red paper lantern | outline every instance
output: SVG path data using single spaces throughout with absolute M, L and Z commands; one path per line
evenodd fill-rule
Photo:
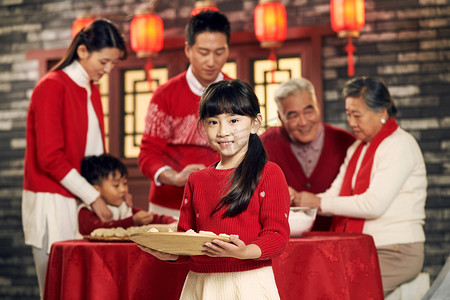
M 136 53 L 138 58 L 147 57 L 147 61 L 144 68 L 146 72 L 149 85 L 151 91 L 151 85 L 152 81 L 150 72 L 153 67 L 151 57 L 155 55 L 163 48 L 164 32 L 163 22 L 161 18 L 150 11 L 145 11 L 136 15 L 132 20 L 130 26 L 130 39 L 131 47 Z
M 275 48 L 281 46 L 282 42 L 286 40 L 287 25 L 286 8 L 277 0 L 260 0 L 259 4 L 256 7 L 254 13 L 254 19 L 255 35 L 263 48 L 270 48 L 269 58 L 272 62 L 272 82 L 274 82 L 274 77 L 277 61 L 275 53 Z
M 191 17 L 197 15 L 199 12 L 204 11 L 208 11 L 208 10 L 212 11 L 216 11 L 218 12 L 219 10 L 216 5 L 214 1 L 196 1 L 195 4 L 194 9 L 192 10 L 190 15 Z
M 81 29 L 88 25 L 95 20 L 95 18 L 89 15 L 84 15 L 77 17 L 77 18 L 72 25 L 72 38 L 74 38 Z
M 331 25 L 334 31 L 337 32 L 339 37 L 347 37 L 348 43 L 345 49 L 348 55 L 348 76 L 354 76 L 354 67 L 353 54 L 356 49 L 352 42 L 352 37 L 359 37 L 359 31 L 365 26 L 365 7 L 364 0 L 330 0 L 330 13 Z
M 138 57 L 147 57 L 155 54 L 159 52 L 163 47 L 163 36 L 164 30 L 163 23 L 162 19 L 158 16 L 147 11 L 142 13 L 135 16 L 132 20 L 130 26 L 130 36 L 131 48 L 136 52 Z
M 280 46 L 281 44 L 286 38 L 287 25 L 286 10 L 283 4 L 276 0 L 261 0 L 255 9 L 254 14 L 254 19 L 255 35 L 263 48 L 272 48 Z
M 356 37 L 359 36 L 359 31 L 364 27 L 365 23 L 365 7 L 364 0 L 331 0 L 330 5 L 330 9 L 331 25 L 334 31 L 338 33 L 339 37 L 343 37 L 352 36 Z

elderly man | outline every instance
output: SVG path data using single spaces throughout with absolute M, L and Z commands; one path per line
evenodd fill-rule
M 261 139 L 266 149 L 269 159 L 279 165 L 283 171 L 290 189 L 291 198 L 293 202 L 299 191 L 308 191 L 314 193 L 324 192 L 331 184 L 339 172 L 339 168 L 345 158 L 347 149 L 355 140 L 352 134 L 342 129 L 334 127 L 321 121 L 321 117 L 312 83 L 305 78 L 296 78 L 283 83 L 278 87 L 275 93 L 275 98 L 278 108 L 278 116 L 283 126 L 268 129 L 261 135 Z M 315 223 L 313 230 L 328 231 L 331 223 L 331 217 L 318 216 Z

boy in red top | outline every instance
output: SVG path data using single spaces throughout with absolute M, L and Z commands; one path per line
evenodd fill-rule
M 82 162 L 81 167 L 81 175 L 99 191 L 102 197 L 113 214 L 113 221 L 103 222 L 100 219 L 90 207 L 84 204 L 80 205 L 78 214 L 79 230 L 80 234 L 85 235 L 89 235 L 94 229 L 120 227 L 127 228 L 133 226 L 138 226 L 150 224 L 166 224 L 176 222 L 172 217 L 153 214 L 136 207 L 132 207 L 131 194 L 128 193 L 127 172 L 126 166 L 118 159 L 112 156 L 103 153 L 102 155 L 85 157 Z

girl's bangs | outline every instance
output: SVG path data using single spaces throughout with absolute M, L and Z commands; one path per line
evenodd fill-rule
M 232 90 L 224 90 L 219 93 L 215 93 L 210 95 L 209 100 L 205 102 L 204 109 L 204 117 L 210 117 L 222 114 L 248 115 L 252 116 L 251 110 L 248 99 Z

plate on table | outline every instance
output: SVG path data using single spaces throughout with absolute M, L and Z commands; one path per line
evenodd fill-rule
M 228 236 L 214 235 L 210 234 L 177 232 L 148 232 L 146 233 L 136 233 L 130 235 L 130 239 L 140 245 L 163 252 L 178 255 L 203 255 L 203 245 L 207 242 L 211 242 L 216 239 L 227 242 L 231 242 Z
M 112 236 L 108 237 L 98 236 L 84 235 L 83 238 L 90 241 L 97 242 L 132 242 L 128 236 L 124 237 L 120 237 Z
M 137 233 L 145 233 L 152 228 L 157 230 L 160 232 L 168 232 L 177 230 L 177 223 L 172 223 L 170 224 L 151 224 L 140 226 L 135 226 L 129 227 L 125 229 L 121 227 L 107 228 L 98 228 L 93 231 L 90 235 L 84 235 L 83 238 L 91 241 L 102 242 L 130 242 L 129 235 Z

